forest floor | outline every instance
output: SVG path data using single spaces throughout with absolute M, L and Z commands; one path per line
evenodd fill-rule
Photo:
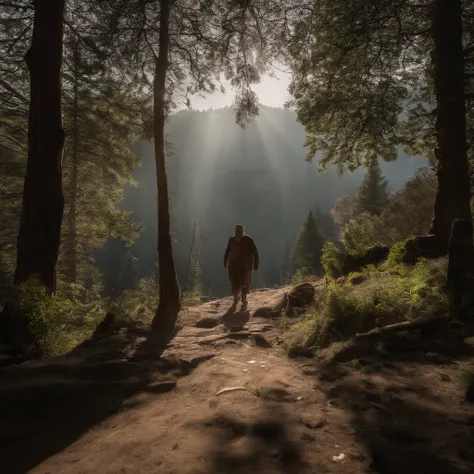
M 144 330 L 128 330 L 85 344 L 63 357 L 29 363 L 0 370 L 0 472 L 5 474 L 154 473 L 166 474 L 315 473 L 453 474 L 474 472 L 474 405 L 465 401 L 462 373 L 473 369 L 474 358 L 454 353 L 449 357 L 427 355 L 425 349 L 411 347 L 391 351 L 390 357 L 368 352 L 361 358 L 350 344 L 324 351 L 315 358 L 288 358 L 282 348 L 284 330 L 278 321 L 254 316 L 258 308 L 271 305 L 284 295 L 284 290 L 253 291 L 249 300 L 250 319 L 242 330 L 229 333 L 222 324 L 210 329 L 194 327 L 198 320 L 222 317 L 230 306 L 230 299 L 211 302 L 183 311 L 180 320 L 181 330 L 163 353 L 158 350 L 152 334 Z

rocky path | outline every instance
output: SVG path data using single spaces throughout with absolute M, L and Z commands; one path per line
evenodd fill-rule
M 212 302 L 183 312 L 180 322 L 181 330 L 163 354 L 154 354 L 153 338 L 146 332 L 124 333 L 81 348 L 64 358 L 0 370 L 0 473 L 11 474 L 31 472 L 36 474 L 141 473 L 179 474 L 276 473 L 391 473 L 402 474 L 474 473 L 474 410 L 463 399 L 461 386 L 457 381 L 461 372 L 473 366 L 471 360 L 462 360 L 443 365 L 428 365 L 408 356 L 402 361 L 377 361 L 377 370 L 363 370 L 376 365 L 374 359 L 351 361 L 329 366 L 321 359 L 289 359 L 281 349 L 282 330 L 277 320 L 259 317 L 262 308 L 272 308 L 284 295 L 285 290 L 252 292 L 247 315 L 239 314 L 234 319 L 251 317 L 243 329 L 232 331 L 222 323 L 231 300 Z

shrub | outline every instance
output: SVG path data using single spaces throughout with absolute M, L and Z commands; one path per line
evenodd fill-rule
M 324 244 L 322 251 L 321 262 L 327 276 L 336 277 L 343 274 L 344 268 L 344 260 L 345 254 L 331 241 L 329 241 Z
M 405 241 L 394 244 L 391 248 L 388 256 L 384 263 L 382 264 L 381 269 L 385 270 L 389 270 L 395 268 L 399 265 L 403 263 L 406 252 L 406 241 Z
M 377 245 L 371 246 L 359 251 L 358 255 L 352 255 L 341 250 L 332 242 L 328 242 L 323 248 L 322 259 L 322 263 L 327 275 L 334 278 L 340 276 L 347 275 L 350 273 L 357 272 L 370 265 L 375 265 L 380 263 L 387 258 L 389 251 L 388 247 Z
M 355 219 L 350 221 L 345 227 L 342 241 L 347 252 L 354 257 L 360 257 L 366 252 L 369 247 L 382 243 L 377 234 L 378 227 L 378 216 L 372 215 L 364 212 Z
M 197 291 L 185 291 L 182 295 L 182 307 L 190 307 L 200 305 L 202 302 L 202 295 Z
M 436 261 L 421 261 L 413 266 L 398 264 L 389 271 L 383 271 L 374 267 L 368 268 L 365 273 L 368 278 L 357 286 L 348 283 L 340 284 L 334 281 L 329 283 L 323 303 L 318 307 L 312 308 L 302 319 L 292 326 L 288 339 L 293 344 L 304 344 L 310 346 L 325 347 L 334 342 L 348 339 L 361 332 L 365 332 L 377 327 L 406 320 L 434 317 L 447 312 L 448 308 L 447 296 L 442 292 L 445 280 L 447 262 L 444 258 Z M 398 254 L 394 251 L 394 258 Z
M 110 311 L 114 313 L 119 319 L 129 324 L 150 327 L 158 305 L 158 286 L 155 278 L 142 278 L 134 289 L 126 289 L 117 299 L 110 301 Z M 187 307 L 199 305 L 202 301 L 202 297 L 200 293 L 196 291 L 185 291 L 182 295 L 182 306 Z
M 136 288 L 126 290 L 117 298 L 111 301 L 110 306 L 110 311 L 114 313 L 120 319 L 129 323 L 150 327 L 152 321 L 155 314 L 158 302 L 158 286 L 155 278 L 144 278 L 139 280 Z
M 301 283 L 306 282 L 311 279 L 312 275 L 310 269 L 307 267 L 303 267 L 297 269 L 292 277 L 290 282 L 292 285 L 296 285 Z
M 75 294 L 77 299 L 73 299 L 69 296 L 65 296 L 67 284 L 63 282 L 58 282 L 58 295 L 48 295 L 38 279 L 33 277 L 13 290 L 11 297 L 11 310 L 5 331 L 8 335 L 9 341 L 23 358 L 27 359 L 60 355 L 68 351 L 88 338 L 93 332 L 99 321 L 104 317 L 105 313 L 101 299 L 95 292 L 76 285 L 70 285 L 68 295 Z

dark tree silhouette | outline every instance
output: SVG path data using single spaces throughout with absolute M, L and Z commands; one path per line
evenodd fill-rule
M 168 67 L 169 41 L 169 0 L 160 0 L 161 7 L 160 16 L 159 51 L 156 63 L 154 86 L 155 160 L 156 164 L 158 199 L 158 256 L 159 278 L 159 301 L 156 315 L 152 323 L 152 330 L 161 334 L 165 341 L 172 336 L 180 307 L 180 292 L 173 258 L 168 190 L 168 182 L 166 172 L 165 143 L 164 133 L 165 119 L 165 86 Z
M 432 72 L 437 105 L 436 112 L 436 145 L 435 154 L 437 161 L 437 192 L 434 205 L 434 217 L 431 230 L 441 241 L 447 247 L 453 220 L 458 218 L 471 220 L 470 201 L 471 197 L 467 153 L 465 92 L 464 79 L 464 56 L 462 38 L 463 37 L 461 0 L 434 0 L 433 5 L 432 33 L 433 37 Z
M 36 274 L 49 292 L 55 292 L 56 284 L 56 270 L 60 241 L 60 235 L 64 204 L 61 161 L 64 139 L 61 112 L 61 79 L 60 75 L 62 58 L 64 0 L 38 0 L 35 5 L 35 14 L 31 46 L 25 57 L 30 73 L 30 105 L 28 139 L 28 161 L 24 187 L 22 213 L 18 241 L 17 262 L 15 280 L 17 284 L 25 281 L 31 276 Z

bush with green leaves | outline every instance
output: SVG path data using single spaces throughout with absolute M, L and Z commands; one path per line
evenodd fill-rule
M 344 270 L 344 260 L 345 254 L 338 248 L 334 242 L 329 241 L 324 244 L 322 251 L 321 262 L 326 275 L 332 277 L 336 277 L 343 274 Z
M 70 350 L 91 336 L 98 323 L 102 320 L 105 315 L 104 303 L 96 289 L 88 289 L 59 281 L 57 295 L 49 295 L 36 277 L 31 279 L 13 289 L 11 294 L 12 308 L 9 325 L 9 336 L 12 340 L 16 350 L 25 359 L 36 358 L 60 355 Z
M 402 241 L 404 242 L 399 242 L 393 245 L 390 249 L 389 255 L 386 260 L 382 263 L 381 268 L 382 270 L 386 270 L 390 271 L 392 269 L 397 269 L 399 265 L 403 263 L 406 252 L 406 241 Z
M 311 280 L 312 276 L 310 269 L 307 267 L 303 267 L 297 269 L 291 279 L 290 283 L 293 285 L 297 285 L 304 282 Z
M 110 311 L 123 320 L 147 327 L 150 326 L 156 311 L 158 300 L 158 284 L 154 277 L 140 279 L 136 287 L 132 289 L 127 289 L 117 298 L 111 301 L 110 306 Z
M 368 248 L 374 245 L 382 244 L 383 240 L 379 233 L 381 230 L 378 224 L 379 217 L 367 213 L 363 213 L 355 219 L 350 221 L 345 227 L 343 235 L 342 241 L 347 252 L 351 255 L 356 257 L 364 254 Z
M 355 286 L 349 282 L 355 278 L 350 278 L 343 285 L 332 280 L 328 285 L 326 294 L 319 306 L 312 309 L 292 327 L 289 336 L 291 344 L 325 347 L 332 343 L 349 339 L 359 333 L 389 324 L 419 318 L 428 318 L 446 314 L 448 310 L 448 298 L 443 289 L 445 284 L 447 263 L 446 259 L 422 261 L 413 266 L 398 264 L 385 271 L 372 265 L 359 274 L 364 276 L 363 282 Z M 351 277 L 358 276 L 352 273 Z

